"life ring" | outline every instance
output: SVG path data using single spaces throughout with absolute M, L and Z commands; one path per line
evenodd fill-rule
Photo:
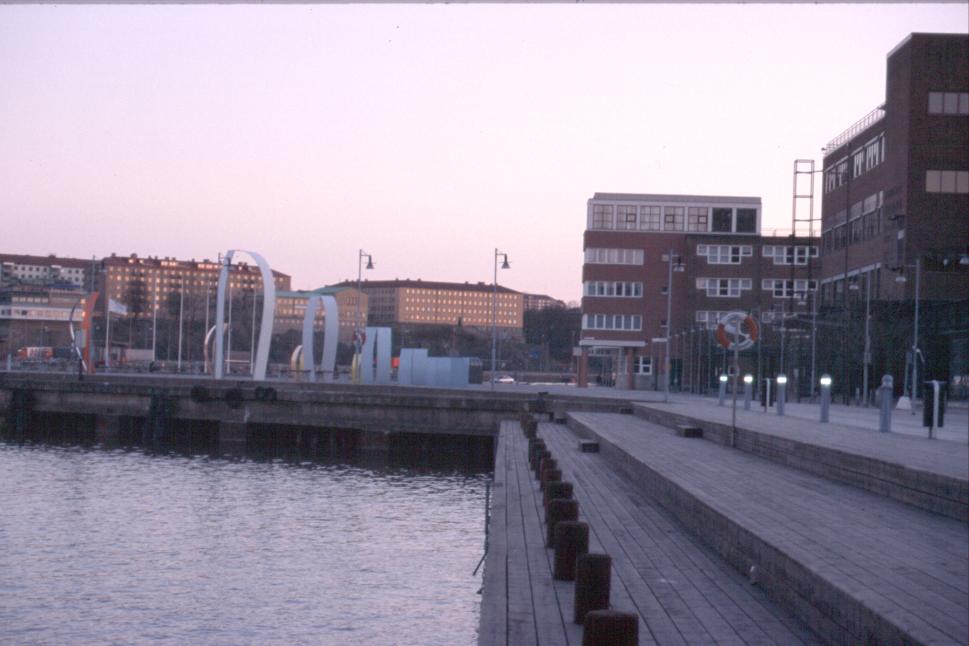
M 728 312 L 719 322 L 715 330 L 714 335 L 718 343 L 723 347 L 730 350 L 744 350 L 752 346 L 759 336 L 759 328 L 757 322 L 751 315 L 740 312 Z M 728 325 L 733 328 L 735 338 L 731 339 L 727 329 Z M 742 328 L 747 328 L 744 332 Z

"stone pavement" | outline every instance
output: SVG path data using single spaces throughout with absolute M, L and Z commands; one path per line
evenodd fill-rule
M 739 570 L 750 574 L 769 596 L 804 620 L 827 641 L 862 643 L 969 643 L 969 529 L 965 522 L 918 509 L 877 494 L 797 470 L 711 442 L 675 436 L 675 431 L 629 415 L 570 413 L 569 426 L 600 443 L 601 454 Z M 899 438 L 915 443 L 954 447 L 953 443 Z

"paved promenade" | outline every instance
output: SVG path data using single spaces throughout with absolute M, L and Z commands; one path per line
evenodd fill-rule
M 605 457 L 649 491 L 650 495 L 742 572 L 755 566 L 761 584 L 773 598 L 795 612 L 826 640 L 969 644 L 969 528 L 964 522 L 924 511 L 873 493 L 796 470 L 710 442 L 676 436 L 672 430 L 629 415 L 573 413 L 571 424 L 599 440 Z

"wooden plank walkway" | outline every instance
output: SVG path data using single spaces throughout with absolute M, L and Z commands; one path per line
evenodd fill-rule
M 735 566 L 744 569 L 757 564 L 764 587 L 829 640 L 969 644 L 969 527 L 963 522 L 924 511 L 872 493 L 795 470 L 713 443 L 676 437 L 673 431 L 627 415 L 574 413 L 571 419 L 599 438 L 605 456 L 629 474 L 637 476 L 653 495 Z
M 590 551 L 608 553 L 613 559 L 611 599 L 614 608 L 640 614 L 640 644 L 791 644 L 816 642 L 811 633 L 769 601 L 764 594 L 681 528 L 672 516 L 644 496 L 599 455 L 577 451 L 577 438 L 562 425 L 541 424 L 539 429 L 563 470 L 564 478 L 573 482 L 582 520 L 590 525 Z M 501 426 L 497 450 L 488 551 L 485 567 L 479 645 L 581 645 L 581 627 L 572 623 L 574 583 L 552 580 L 552 551 L 546 549 L 541 496 L 527 461 L 527 442 L 516 423 L 506 423 Z

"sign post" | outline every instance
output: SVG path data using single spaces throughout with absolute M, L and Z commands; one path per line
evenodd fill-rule
M 738 389 L 739 367 L 739 351 L 751 348 L 758 338 L 759 329 L 756 320 L 749 314 L 739 311 L 733 311 L 726 314 L 721 318 L 716 329 L 715 336 L 719 344 L 726 349 L 734 351 L 733 376 L 732 423 L 731 446 L 736 447 L 736 410 Z

